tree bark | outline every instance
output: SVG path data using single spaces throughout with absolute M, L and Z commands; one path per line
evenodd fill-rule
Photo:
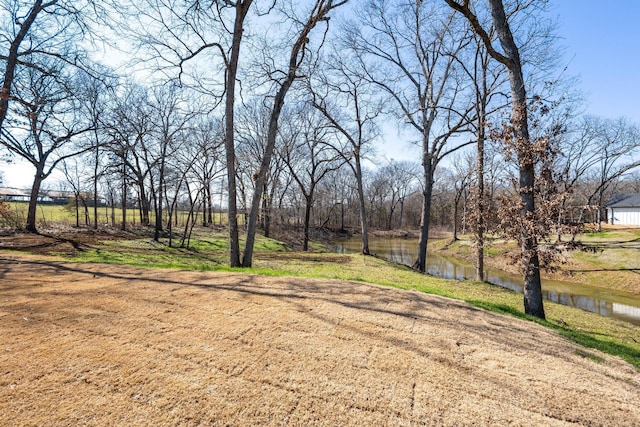
M 470 9 L 469 2 L 465 0 L 462 5 L 455 0 L 445 0 L 448 5 L 465 16 L 476 33 L 483 41 L 489 54 L 507 68 L 510 82 L 512 103 L 511 121 L 517 156 L 519 172 L 519 192 L 521 204 L 522 227 L 520 231 L 522 266 L 524 274 L 524 305 L 525 313 L 544 319 L 545 317 L 542 295 L 538 249 L 538 244 L 533 225 L 536 221 L 535 210 L 535 157 L 529 134 L 525 84 L 522 71 L 522 67 L 519 50 L 514 40 L 505 12 L 502 0 L 489 0 L 489 4 L 493 23 L 501 45 L 503 53 L 498 52 L 493 46 L 490 36 L 482 27 L 477 17 Z
M 3 76 L 2 88 L 0 90 L 0 130 L 1 130 L 9 109 L 9 100 L 11 96 L 11 90 L 15 75 L 15 71 L 18 64 L 19 49 L 21 44 L 27 36 L 34 22 L 38 15 L 43 9 L 42 4 L 42 0 L 36 0 L 26 17 L 20 25 L 20 29 L 11 43 L 6 62 L 5 70 Z
M 524 271 L 524 303 L 525 313 L 544 319 L 545 315 L 543 304 L 537 239 L 530 225 L 536 221 L 534 188 L 535 182 L 535 161 L 529 134 L 525 84 L 523 76 L 519 52 L 514 40 L 506 17 L 502 0 L 489 0 L 493 20 L 501 45 L 508 60 L 506 64 L 509 71 L 512 101 L 512 110 L 511 119 L 515 138 L 519 170 L 519 192 L 522 205 L 521 212 L 524 224 L 521 229 L 521 237 L 522 267 Z
M 305 212 L 303 230 L 303 246 L 302 251 L 308 251 L 309 238 L 310 220 L 311 216 L 312 200 L 313 196 L 311 194 L 305 197 Z
M 421 218 L 420 233 L 418 249 L 418 256 L 413 268 L 423 273 L 426 271 L 427 246 L 428 243 L 431 208 L 433 185 L 433 165 L 431 155 L 428 148 L 428 142 L 423 141 L 423 147 L 422 162 L 424 177 L 425 178 L 423 194 L 423 202 Z M 428 138 L 424 134 L 422 138 Z
M 237 199 L 236 171 L 235 166 L 236 158 L 235 154 L 234 125 L 235 85 L 241 44 L 243 32 L 243 24 L 252 0 L 238 0 L 235 4 L 236 11 L 234 25 L 231 52 L 227 68 L 225 111 L 225 136 L 224 143 L 225 147 L 228 191 L 228 211 L 229 245 L 230 267 L 242 267 L 240 258 Z
M 38 233 L 36 224 L 37 202 L 41 184 L 45 177 L 41 167 L 37 167 L 36 174 L 34 175 L 34 179 L 30 195 L 30 198 L 26 223 L 26 231 L 33 233 Z
M 122 173 L 122 187 L 121 191 L 122 195 L 122 217 L 121 230 L 126 231 L 127 206 L 127 196 L 126 173 L 126 162 L 123 158 Z M 126 158 L 126 154 L 122 157 Z
M 484 59 L 482 59 L 483 63 L 482 72 L 482 93 L 476 93 L 477 97 L 478 111 L 478 134 L 476 160 L 477 167 L 476 172 L 477 183 L 476 190 L 476 250 L 475 281 L 484 281 L 484 255 L 485 207 L 484 193 L 485 191 L 484 177 L 485 169 L 484 165 L 485 155 L 485 143 L 486 135 L 485 131 L 486 121 L 486 98 L 487 94 L 486 73 L 486 69 Z
M 97 130 L 94 130 L 95 144 L 96 142 L 95 152 L 95 156 L 94 160 L 95 162 L 94 166 L 93 187 L 94 192 L 93 196 L 94 208 L 94 222 L 93 226 L 97 231 L 98 227 L 98 181 L 99 159 L 99 150 L 98 135 Z
M 484 219 L 485 212 L 484 203 L 484 142 L 485 144 L 484 114 L 480 113 L 478 121 L 479 125 L 477 147 L 477 177 L 476 198 L 477 196 L 476 207 L 477 211 L 476 216 L 476 256 L 475 281 L 484 281 L 484 230 L 485 226 Z
M 278 128 L 278 122 L 286 96 L 291 86 L 297 77 L 297 73 L 306 48 L 310 41 L 309 36 L 311 31 L 320 21 L 327 20 L 328 12 L 349 0 L 342 0 L 335 3 L 331 0 L 316 0 L 315 5 L 307 21 L 301 31 L 292 49 L 289 59 L 287 74 L 276 93 L 272 110 L 270 115 L 265 149 L 259 170 L 256 178 L 253 195 L 247 226 L 246 240 L 242 264 L 243 267 L 251 267 L 261 198 L 275 145 Z
M 79 228 L 79 194 L 76 190 L 74 193 L 75 205 L 75 210 L 76 224 L 76 228 Z
M 361 163 L 359 153 L 355 160 L 355 172 L 357 185 L 359 208 L 359 213 L 361 228 L 362 239 L 361 248 L 362 255 L 370 255 L 368 232 L 368 227 L 366 217 L 366 209 L 362 175 Z M 342 227 L 344 230 L 344 216 L 342 219 Z M 344 210 L 344 203 L 343 208 Z
M 163 141 L 163 146 L 160 161 L 157 196 L 153 198 L 156 200 L 156 212 L 154 236 L 154 241 L 159 241 L 160 233 L 164 232 L 163 231 L 163 194 L 165 191 L 165 175 L 167 151 L 169 141 Z

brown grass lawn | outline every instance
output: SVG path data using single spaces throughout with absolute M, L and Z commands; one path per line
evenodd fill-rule
M 465 303 L 429 295 L 357 283 L 241 274 L 148 269 L 112 265 L 63 263 L 27 255 L 0 254 L 0 426 L 211 425 L 372 426 L 389 425 L 523 425 L 540 426 L 575 425 L 640 426 L 640 374 L 622 360 L 574 345 L 542 326 L 472 308 Z

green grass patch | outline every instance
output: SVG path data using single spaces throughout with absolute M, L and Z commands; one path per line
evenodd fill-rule
M 611 229 L 605 228 L 600 231 L 595 231 L 587 232 L 581 235 L 581 240 L 592 242 L 600 242 L 602 243 L 616 241 L 630 241 L 640 238 L 640 228 L 621 228 Z
M 602 352 L 617 356 L 631 364 L 640 372 L 640 350 L 635 346 L 627 345 L 617 341 L 614 337 L 609 337 L 605 335 L 600 337 L 565 327 L 556 325 L 549 322 L 541 322 L 542 324 L 546 323 L 546 325 L 572 341 L 588 348 L 596 349 Z M 594 359 L 599 356 L 593 355 Z
M 585 347 L 596 349 L 602 352 L 617 356 L 632 364 L 636 369 L 640 371 L 640 347 L 621 343 L 615 336 L 609 335 L 606 331 L 602 332 L 593 329 L 588 332 L 581 331 L 570 327 L 562 320 L 563 324 L 559 324 L 548 320 L 542 320 L 526 314 L 520 310 L 509 305 L 507 305 L 485 300 L 466 300 L 469 304 L 486 310 L 507 315 L 534 322 L 554 330 L 568 339 Z M 579 355 L 601 362 L 605 360 L 594 354 L 578 350 Z M 568 307 L 561 307 L 565 312 Z M 605 319 L 602 323 L 608 323 Z M 550 303 L 544 304 L 549 307 Z

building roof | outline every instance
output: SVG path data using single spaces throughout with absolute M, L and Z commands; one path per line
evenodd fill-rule
M 29 192 L 25 190 L 23 190 L 15 188 L 4 187 L 0 187 L 0 196 L 30 196 Z
M 615 196 L 611 198 L 611 200 L 607 203 L 606 207 L 611 208 L 623 208 L 636 207 L 640 208 L 640 193 L 630 193 L 632 194 L 627 194 Z
M 0 187 L 0 196 L 13 196 L 30 197 L 30 189 L 21 189 L 9 187 Z M 45 189 L 39 192 L 40 197 L 65 198 L 70 198 L 74 197 L 74 193 L 71 191 L 47 190 Z

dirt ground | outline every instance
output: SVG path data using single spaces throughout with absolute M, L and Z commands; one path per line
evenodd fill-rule
M 449 299 L 357 283 L 222 273 L 147 269 L 121 266 L 54 262 L 42 257 L 0 253 L 0 426 L 208 425 L 219 426 L 289 425 L 294 426 L 524 425 L 539 426 L 572 425 L 640 426 L 640 374 L 622 360 L 579 347 L 538 325 L 479 310 Z
M 100 241 L 134 238 L 135 234 L 126 232 L 122 232 L 116 229 L 106 229 L 96 230 L 79 228 L 63 227 L 56 228 L 50 228 L 45 231 L 38 234 L 27 233 L 11 231 L 0 231 L 0 250 L 4 249 L 15 251 L 21 251 L 29 253 L 47 255 L 51 253 L 66 254 L 72 255 L 78 251 L 90 248 Z

